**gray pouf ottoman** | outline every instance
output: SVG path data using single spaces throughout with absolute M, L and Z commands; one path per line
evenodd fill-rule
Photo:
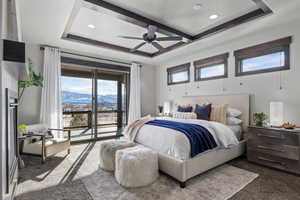
M 135 146 L 136 145 L 132 142 L 124 140 L 108 140 L 110 141 L 105 141 L 101 142 L 100 147 L 100 161 L 99 165 L 101 169 L 103 169 L 107 171 L 114 171 L 115 169 L 115 154 L 117 150 L 123 149 Z
M 159 174 L 158 170 L 158 154 L 150 149 L 139 145 L 139 146 L 134 147 L 116 151 L 116 159 L 115 178 L 119 184 L 125 187 L 140 187 L 148 185 L 152 183 L 157 179 Z

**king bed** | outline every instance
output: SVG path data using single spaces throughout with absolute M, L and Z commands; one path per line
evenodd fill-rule
M 239 126 L 230 126 L 216 122 L 193 119 L 185 120 L 164 117 L 163 120 L 154 120 L 161 124 L 164 119 L 169 123 L 177 123 L 177 122 L 188 125 L 189 124 L 196 124 L 206 128 L 210 132 L 217 144 L 214 148 L 206 150 L 192 157 L 193 150 L 188 139 L 187 135 L 182 134 L 175 130 L 164 127 L 160 124 L 154 126 L 153 123 L 149 123 L 142 126 L 137 135 L 135 141 L 156 151 L 159 153 L 159 169 L 166 174 L 167 174 L 179 181 L 181 187 L 185 187 L 186 181 L 191 178 L 242 155 L 245 150 L 245 141 L 242 133 L 246 131 L 249 123 L 249 94 L 235 94 L 233 95 L 221 95 L 199 96 L 186 96 L 181 99 L 177 99 L 174 103 L 174 110 L 177 104 L 178 105 L 188 104 L 193 105 L 202 103 L 227 104 L 232 108 L 239 109 L 242 113 L 240 117 L 243 123 Z

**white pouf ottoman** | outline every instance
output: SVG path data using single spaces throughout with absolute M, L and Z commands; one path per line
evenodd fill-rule
M 114 171 L 115 169 L 115 155 L 116 151 L 122 149 L 132 147 L 136 145 L 132 142 L 124 140 L 111 140 L 109 141 L 105 141 L 101 142 L 100 147 L 100 162 L 99 164 L 100 168 L 101 168 L 107 171 Z
M 152 183 L 157 179 L 159 174 L 158 170 L 158 154 L 150 149 L 142 146 L 138 146 L 116 151 L 116 159 L 115 178 L 119 184 L 125 187 L 140 187 L 148 185 Z

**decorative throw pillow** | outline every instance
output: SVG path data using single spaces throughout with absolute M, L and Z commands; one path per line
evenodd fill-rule
M 174 112 L 173 114 L 173 118 L 182 119 L 197 119 L 197 117 L 196 113 L 192 112 Z
M 210 120 L 211 108 L 212 105 L 210 104 L 201 106 L 197 104 L 196 103 L 195 112 L 197 116 L 197 119 L 206 120 Z
M 227 117 L 228 104 L 224 104 L 220 105 L 213 104 L 211 108 L 211 112 L 210 119 L 212 121 L 220 122 L 221 123 L 226 124 L 226 119 L 227 121 L 226 117 Z
M 192 106 L 183 106 L 179 105 L 177 108 L 177 112 L 192 112 L 193 108 Z
M 242 122 L 242 120 L 238 118 L 232 117 L 227 117 L 227 125 L 240 125 Z
M 241 116 L 242 112 L 240 110 L 233 108 L 229 107 L 227 111 L 227 116 L 232 117 L 237 117 Z

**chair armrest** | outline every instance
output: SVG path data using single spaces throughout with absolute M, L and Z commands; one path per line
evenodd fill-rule
M 58 131 L 67 132 L 68 134 L 68 140 L 71 140 L 71 130 L 69 129 L 58 129 L 50 128 L 48 129 L 51 133 L 51 131 Z
M 41 139 L 45 138 L 43 139 L 50 139 L 54 137 L 51 135 L 38 134 L 34 133 L 24 133 L 23 136 L 30 137 L 34 136 L 39 137 L 41 137 Z
M 51 130 L 56 131 L 67 131 L 64 129 L 60 129 L 50 128 L 47 130 L 53 131 Z

